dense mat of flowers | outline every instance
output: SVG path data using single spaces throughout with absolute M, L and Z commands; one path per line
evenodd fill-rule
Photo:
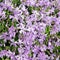
M 60 0 L 0 0 L 0 60 L 60 60 Z

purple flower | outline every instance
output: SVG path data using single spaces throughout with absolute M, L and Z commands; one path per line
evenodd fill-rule
M 14 26 L 11 26 L 9 29 L 9 34 L 11 38 L 16 36 L 14 35 L 16 34 Z

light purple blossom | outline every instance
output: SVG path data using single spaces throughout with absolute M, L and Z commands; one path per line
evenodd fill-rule
M 59 60 L 60 56 L 59 54 L 60 54 L 59 50 L 60 52 L 60 0 L 2 0 L 4 1 L 0 2 L 0 58 L 4 58 L 2 57 L 5 56 L 11 59 L 12 60 Z M 11 24 L 11 26 L 8 25 Z M 7 26 L 7 30 L 6 28 Z

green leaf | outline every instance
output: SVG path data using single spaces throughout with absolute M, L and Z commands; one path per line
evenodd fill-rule
M 32 6 L 28 6 L 28 11 L 31 16 L 33 8 Z
M 54 12 L 56 14 L 60 11 L 57 9 L 55 9 Z
M 46 26 L 46 27 L 45 31 L 46 29 L 45 33 L 48 35 L 50 35 L 50 26 Z
M 16 21 L 13 22 L 14 26 L 15 28 L 18 23 L 17 21 Z
M 5 44 L 5 46 L 10 46 L 10 42 L 11 43 L 8 39 Z
M 18 6 L 22 3 L 21 2 L 20 0 L 12 0 L 13 5 L 16 6 L 14 5 Z
M 2 50 L 1 46 L 0 48 L 0 52 Z
M 18 55 L 19 53 L 18 48 L 17 46 L 15 53 L 15 55 Z
M 57 34 L 56 32 L 57 37 L 60 38 L 60 32 L 58 32 Z
M 7 60 L 11 60 L 8 58 L 4 59 Z
M 33 53 L 31 49 L 29 55 L 28 53 L 29 57 L 33 57 Z
M 10 50 L 10 47 L 9 46 L 5 46 L 6 50 Z
M 15 51 L 15 46 L 11 45 L 13 46 L 10 46 L 10 49 L 12 52 Z
M 59 56 L 60 52 L 60 46 L 55 46 L 53 50 L 53 53 L 58 54 Z
M 0 0 L 0 2 L 3 2 L 3 0 Z
M 48 41 L 51 35 L 47 35 L 46 40 L 45 38 L 44 44 L 48 45 Z
M 51 35 L 50 34 L 50 26 L 46 26 L 46 27 L 45 31 L 46 29 L 45 34 L 47 34 L 46 41 L 45 39 L 44 44 L 46 44 L 47 46 L 48 42 L 48 41 Z
M 0 59 L 1 60 L 2 60 L 1 56 Z
M 3 55 L 2 60 L 11 60 L 10 57 L 4 56 Z
M 47 49 L 45 52 L 49 57 L 51 53 L 50 50 Z
M 2 60 L 5 60 L 3 57 Z
M 8 27 L 11 27 L 12 25 L 12 20 L 11 19 L 7 19 L 8 25 Z
M 34 44 L 39 45 L 40 45 L 40 43 L 37 39 L 36 41 L 35 39 Z
M 48 12 L 50 9 L 50 7 L 49 7 L 44 11 Z
M 4 10 L 7 18 L 10 17 L 8 16 L 14 14 L 12 12 L 8 10 Z
M 34 10 L 40 11 L 42 7 L 33 7 L 33 11 Z
M 4 44 L 4 40 L 2 39 L 0 39 L 0 44 Z
M 15 36 L 14 41 L 18 41 L 19 37 L 18 38 L 19 32 L 17 32 Z
M 10 49 L 10 41 L 8 39 L 7 42 L 5 44 L 5 49 L 8 50 Z
M 5 46 L 3 45 L 1 46 L 0 47 L 0 51 L 7 49 L 8 51 L 9 46 Z
M 1 21 L 0 24 L 0 34 L 9 30 L 8 29 L 6 26 L 6 25 L 4 21 Z
M 3 44 L 1 47 L 0 45 L 0 47 L 3 51 L 5 48 Z

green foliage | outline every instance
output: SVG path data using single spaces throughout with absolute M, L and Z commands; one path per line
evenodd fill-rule
M 45 31 L 46 29 L 45 34 L 47 34 L 46 40 L 44 42 L 47 46 L 48 42 L 48 41 L 51 35 L 50 34 L 50 26 L 46 26 L 46 27 Z
M 14 54 L 17 55 L 19 54 L 18 50 L 18 46 L 11 45 L 10 48 L 11 51 L 16 53 Z
M 56 14 L 60 11 L 57 9 L 55 9 L 54 12 Z
M 28 6 L 28 11 L 31 16 L 33 8 L 32 6 Z
M 60 36 L 60 32 L 58 32 L 57 35 Z
M 4 21 L 1 21 L 0 24 L 0 34 L 9 30 L 8 29 L 6 26 L 6 25 Z
M 46 7 L 48 8 L 44 11 L 48 12 L 50 9 L 50 7 Z
M 51 53 L 50 50 L 47 49 L 45 52 L 49 57 Z
M 54 53 L 58 55 L 60 54 L 60 46 L 55 46 L 53 50 L 53 54 Z
M 29 55 L 28 53 L 29 57 L 33 57 L 33 53 L 31 49 Z
M 2 60 L 1 56 L 0 59 L 1 60 Z
M 16 23 L 17 24 L 19 23 L 16 21 L 13 22 L 14 27 L 16 27 Z
M 11 19 L 7 19 L 7 23 L 8 27 L 11 27 L 12 25 L 12 20 Z
M 19 32 L 17 32 L 15 36 L 14 41 L 18 41 L 19 37 L 18 38 Z
M 57 34 L 56 32 L 57 37 L 60 38 L 60 32 L 58 32 Z
M 21 1 L 19 0 L 12 0 L 13 5 L 15 6 L 19 6 L 21 3 Z
M 40 45 L 40 42 L 37 40 L 35 40 L 34 43 L 36 45 Z
M 38 7 L 28 6 L 24 6 L 27 8 L 30 15 L 32 14 L 32 10 L 35 10 L 40 11 L 42 7 Z
M 0 39 L 0 44 L 4 44 L 4 40 L 2 39 Z
M 11 60 L 8 58 L 4 59 L 7 60 Z
M 6 48 L 3 46 L 4 45 L 0 46 L 0 51 L 4 50 Z
M 8 10 L 4 10 L 7 18 L 10 17 L 8 16 L 14 14 Z
M 0 2 L 3 2 L 3 0 L 0 0 Z
M 10 49 L 12 52 L 15 51 L 15 46 L 11 45 L 13 46 L 10 46 Z
M 11 60 L 9 57 L 5 56 L 4 56 L 0 59 L 5 60 Z
M 17 48 L 16 46 L 15 55 L 18 55 L 19 54 L 18 47 Z
M 33 7 L 33 11 L 34 10 L 40 11 L 42 7 Z
M 48 35 L 50 35 L 50 26 L 46 26 L 45 33 Z
M 48 45 L 48 41 L 50 37 L 50 36 L 49 34 L 46 38 L 46 41 L 45 39 L 44 44 Z
M 8 39 L 7 42 L 5 44 L 5 49 L 8 50 L 10 49 L 10 41 Z
M 4 43 L 4 40 L 2 39 L 0 39 L 0 44 L 2 44 L 2 46 L 0 46 L 0 51 L 4 49 L 4 45 L 3 47 Z

